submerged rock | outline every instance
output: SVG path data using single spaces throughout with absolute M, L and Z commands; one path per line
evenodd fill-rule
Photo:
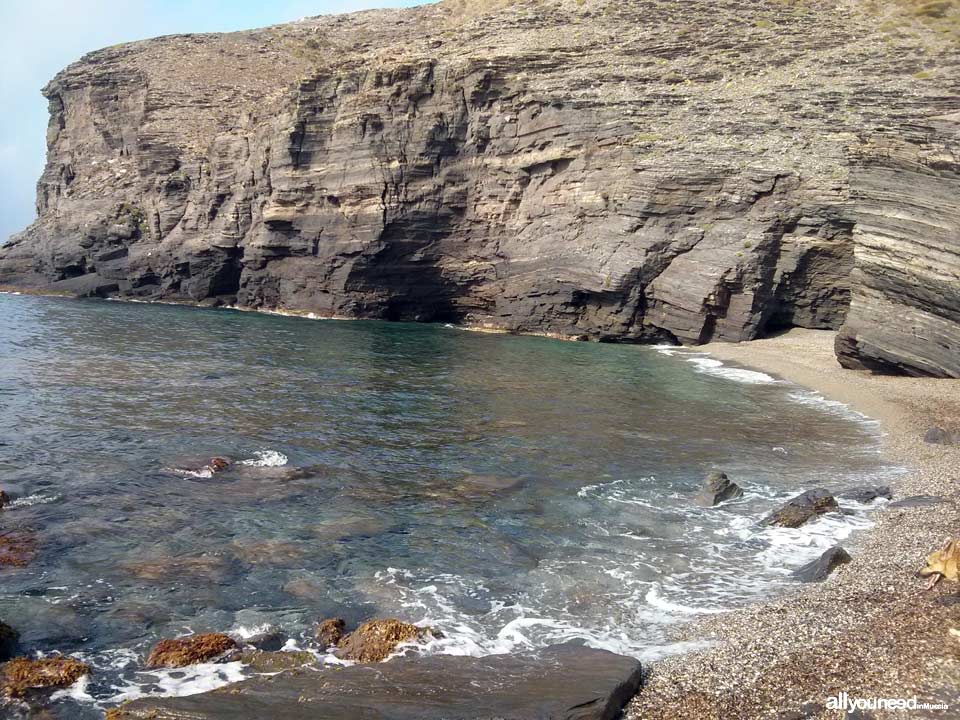
M 287 652 L 255 650 L 241 653 L 239 661 L 256 673 L 273 673 L 310 666 L 315 666 L 319 664 L 316 656 L 307 651 L 299 651 Z
M 16 650 L 19 637 L 19 633 L 11 627 L 5 623 L 0 622 L 0 661 L 8 660 L 14 656 Z
M 28 565 L 36 555 L 36 540 L 32 535 L 22 531 L 12 531 L 0 535 L 0 566 L 21 567 Z
M 35 660 L 23 657 L 12 660 L 3 665 L 1 682 L 4 691 L 10 698 L 23 698 L 29 691 L 69 686 L 81 677 L 90 673 L 90 667 L 75 658 L 63 656 Z
M 841 546 L 834 546 L 827 550 L 818 558 L 804 565 L 793 572 L 792 577 L 802 582 L 819 582 L 827 578 L 835 568 L 852 560 L 849 554 Z
M 837 497 L 863 503 L 868 503 L 881 498 L 892 500 L 893 495 L 890 486 L 857 486 L 845 490 L 839 493 Z
M 153 668 L 166 667 L 181 667 L 222 658 L 232 651 L 238 649 L 237 643 L 227 635 L 220 633 L 210 633 L 175 639 L 168 639 L 162 640 L 154 647 L 147 660 L 147 667 Z
M 827 490 L 818 488 L 805 492 L 790 500 L 763 520 L 761 524 L 792 528 L 799 527 L 811 519 L 823 514 L 840 510 L 836 500 Z
M 338 642 L 336 653 L 339 658 L 361 662 L 379 662 L 387 658 L 401 643 L 418 642 L 443 636 L 433 628 L 421 627 L 394 619 L 378 619 L 363 624 L 355 631 Z
M 726 473 L 720 472 L 712 472 L 706 476 L 700 492 L 695 499 L 698 504 L 705 507 L 711 507 L 730 500 L 743 497 L 743 490 L 738 485 L 730 480 Z
M 344 638 L 345 622 L 342 618 L 330 618 L 321 622 L 318 626 L 315 635 L 316 639 L 324 648 L 337 645 Z
M 263 718 L 282 718 L 286 720 L 336 720 L 370 718 L 381 720 L 492 720 L 499 717 L 514 720 L 614 720 L 641 685 L 641 666 L 638 660 L 600 650 L 569 644 L 549 647 L 536 653 L 474 657 L 441 656 L 402 658 L 380 665 L 331 668 L 309 673 L 288 672 L 268 677 L 256 677 L 212 692 L 179 698 L 145 698 L 123 705 L 113 718 L 130 720 L 259 720 Z

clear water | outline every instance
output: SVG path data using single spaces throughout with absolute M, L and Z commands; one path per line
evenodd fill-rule
M 308 648 L 311 623 L 334 614 L 355 622 L 377 615 L 436 625 L 446 633 L 428 652 L 486 654 L 573 639 L 646 659 L 682 649 L 665 640 L 670 623 L 741 605 L 789 585 L 788 572 L 869 521 L 866 508 L 793 531 L 758 528 L 755 522 L 784 499 L 809 487 L 841 488 L 883 475 L 876 426 L 789 383 L 727 367 L 694 352 L 479 334 L 443 326 L 323 321 L 215 310 L 0 295 L 0 485 L 17 500 L 1 517 L 4 529 L 27 529 L 37 537 L 38 555 L 30 567 L 0 570 L 0 618 L 19 629 L 28 651 L 77 653 L 95 666 L 96 675 L 58 702 L 76 718 L 140 693 L 190 693 L 241 675 L 238 665 L 159 674 L 142 672 L 141 659 L 156 640 L 193 631 L 249 632 L 270 624 Z M 717 509 L 699 509 L 690 500 L 705 472 L 721 468 L 748 490 L 745 500 Z M 259 461 L 206 479 L 170 472 L 216 455 Z

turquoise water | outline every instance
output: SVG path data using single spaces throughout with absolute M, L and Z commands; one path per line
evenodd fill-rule
M 0 484 L 16 501 L 1 516 L 5 529 L 29 533 L 37 540 L 36 558 L 28 567 L 0 569 L 0 618 L 19 629 L 26 651 L 75 653 L 93 664 L 97 674 L 57 703 L 66 717 L 99 716 L 98 709 L 142 693 L 192 692 L 240 676 L 236 665 L 174 673 L 143 673 L 142 658 L 156 640 L 193 631 L 252 633 L 266 626 L 282 629 L 292 646 L 310 648 L 310 624 L 334 614 L 355 622 L 377 615 L 437 625 L 447 634 L 427 652 L 485 654 L 573 639 L 646 659 L 682 649 L 666 640 L 670 624 L 750 602 L 788 585 L 788 572 L 870 521 L 865 508 L 794 531 L 758 528 L 755 522 L 789 495 L 814 486 L 838 489 L 883 475 L 876 425 L 787 382 L 721 365 L 695 352 L 471 333 L 445 326 L 311 320 L 218 310 L 0 295 Z M 743 501 L 718 509 L 697 509 L 690 500 L 705 472 L 722 468 L 748 491 Z M 230 471 L 205 478 L 183 473 L 216 455 L 238 461 Z

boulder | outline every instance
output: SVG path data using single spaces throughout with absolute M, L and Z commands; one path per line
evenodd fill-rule
M 724 502 L 742 497 L 744 492 L 737 484 L 731 481 L 724 472 L 711 472 L 706 477 L 700 492 L 695 499 L 698 504 L 705 507 L 712 507 Z
M 19 637 L 19 633 L 11 627 L 5 623 L 0 622 L 0 661 L 6 661 L 13 657 L 16 651 L 18 641 Z
M 4 491 L 0 489 L 0 509 L 4 508 L 7 505 L 11 502 L 10 496 Z
M 932 427 L 925 433 L 924 438 L 925 443 L 943 445 L 954 445 L 958 439 L 955 434 L 940 427 Z
M 220 633 L 210 633 L 175 639 L 168 639 L 162 640 L 154 647 L 147 660 L 147 667 L 153 668 L 166 667 L 181 667 L 213 660 L 224 659 L 230 652 L 238 649 L 237 643 L 227 635 Z
M 394 619 L 378 619 L 363 624 L 357 630 L 343 638 L 338 642 L 335 654 L 342 659 L 360 662 L 379 662 L 386 659 L 401 643 L 420 642 L 443 635 L 429 627 L 421 627 Z
M 321 622 L 318 626 L 316 630 L 315 636 L 320 645 L 325 648 L 338 645 L 344 636 L 345 622 L 342 618 L 329 618 Z
M 822 514 L 839 511 L 839 507 L 835 498 L 826 489 L 819 488 L 809 490 L 790 500 L 763 520 L 761 524 L 792 528 L 799 527 L 808 521 Z
M 36 660 L 20 657 L 3 664 L 1 684 L 5 694 L 13 698 L 23 698 L 29 691 L 70 686 L 85 674 L 90 674 L 90 667 L 74 658 L 65 656 L 59 656 Z
M 268 652 L 275 652 L 280 650 L 285 645 L 286 637 L 282 632 L 275 630 L 269 630 L 244 639 L 242 643 L 245 647 Z
M 328 668 L 315 673 L 286 672 L 267 677 L 255 677 L 215 691 L 187 697 L 138 699 L 123 706 L 113 717 L 129 720 L 259 720 L 267 717 L 288 720 L 468 720 L 614 720 L 641 685 L 641 664 L 635 659 L 573 644 L 551 646 L 538 652 L 481 657 L 447 656 L 400 658 L 384 664 Z
M 818 558 L 804 565 L 793 572 L 792 577 L 802 582 L 820 582 L 827 578 L 835 568 L 852 560 L 849 554 L 841 546 L 834 546 L 827 550 Z
M 838 494 L 837 497 L 863 503 L 868 503 L 881 498 L 892 500 L 893 495 L 890 486 L 857 486 L 845 490 Z

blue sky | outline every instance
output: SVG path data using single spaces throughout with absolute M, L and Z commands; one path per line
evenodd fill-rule
M 34 220 L 35 185 L 44 165 L 47 105 L 39 90 L 61 69 L 89 51 L 121 42 L 174 33 L 228 31 L 264 26 L 320 14 L 346 12 L 374 7 L 394 7 L 419 4 L 422 0 L 189 0 L 0 0 L 0 94 L 5 106 L 0 113 L 0 244 Z

